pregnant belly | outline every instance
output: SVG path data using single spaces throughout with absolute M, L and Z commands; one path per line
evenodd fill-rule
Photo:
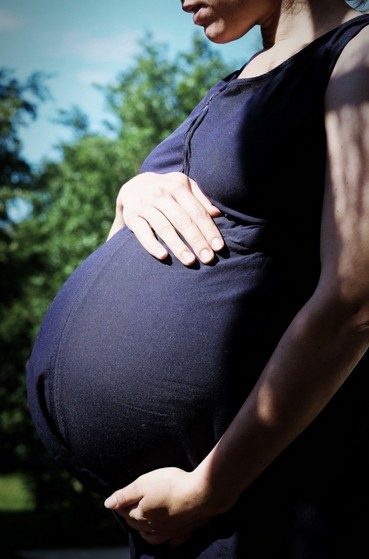
M 222 254 L 214 265 L 186 268 L 174 260 L 166 263 L 158 262 L 143 250 L 129 231 L 125 229 L 90 256 L 68 280 L 49 309 L 42 326 L 31 357 L 31 366 L 38 376 L 47 377 L 49 410 L 55 426 L 68 447 L 81 463 L 115 487 L 122 486 L 146 471 L 169 464 L 191 469 L 202 459 L 222 434 L 253 383 L 265 357 L 257 348 L 260 341 L 258 324 L 264 324 L 266 306 L 256 290 L 266 265 L 260 254 L 238 249 L 238 255 Z M 262 345 L 267 346 L 265 336 Z

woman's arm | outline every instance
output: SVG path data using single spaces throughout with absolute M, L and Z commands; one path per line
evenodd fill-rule
M 327 92 L 326 128 L 328 145 L 325 199 L 322 218 L 321 253 L 322 270 L 318 286 L 312 297 L 296 316 L 283 336 L 254 388 L 230 426 L 214 449 L 193 472 L 167 468 L 146 474 L 127 487 L 115 493 L 106 504 L 117 511 L 151 543 L 169 542 L 172 546 L 182 543 L 212 517 L 229 509 L 243 492 L 265 469 L 317 416 L 345 381 L 368 347 L 369 343 L 369 59 L 361 53 L 369 52 L 369 30 L 364 30 L 345 50 L 338 63 Z
M 327 162 L 325 195 L 322 219 L 321 240 L 321 278 L 312 297 L 297 315 L 282 338 L 254 389 L 221 441 L 200 467 L 212 485 L 224 488 L 224 495 L 238 496 L 283 449 L 311 423 L 341 386 L 369 346 L 369 53 L 369 29 L 365 29 L 345 50 L 338 63 L 327 91 L 326 102 Z

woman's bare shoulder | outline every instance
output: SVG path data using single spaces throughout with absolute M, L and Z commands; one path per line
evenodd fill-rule
M 345 105 L 358 107 L 364 102 L 369 102 L 369 23 L 346 45 L 338 59 L 329 82 L 326 94 L 326 106 L 327 110 L 341 108 Z
M 368 24 L 359 31 L 357 35 L 350 40 L 343 50 L 337 61 L 332 77 L 343 75 L 354 70 L 369 68 L 369 20 Z

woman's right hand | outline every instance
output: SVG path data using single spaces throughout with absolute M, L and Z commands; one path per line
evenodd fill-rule
M 118 195 L 116 205 L 116 215 L 108 236 L 108 240 L 122 227 L 127 226 L 135 235 L 138 240 L 149 253 L 160 260 L 166 259 L 169 253 L 160 241 L 161 240 L 184 265 L 192 265 L 197 258 L 205 264 L 209 263 L 213 260 L 215 253 L 223 248 L 224 244 L 223 238 L 214 222 L 213 218 L 221 215 L 219 210 L 215 207 L 201 191 L 195 181 L 180 172 L 173 172 L 168 174 L 143 173 L 136 176 L 122 186 Z

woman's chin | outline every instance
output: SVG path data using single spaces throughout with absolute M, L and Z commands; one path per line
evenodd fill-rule
M 204 26 L 204 33 L 207 38 L 212 42 L 218 44 L 226 44 L 234 41 L 240 38 L 237 34 L 237 36 L 214 24 L 208 26 Z

